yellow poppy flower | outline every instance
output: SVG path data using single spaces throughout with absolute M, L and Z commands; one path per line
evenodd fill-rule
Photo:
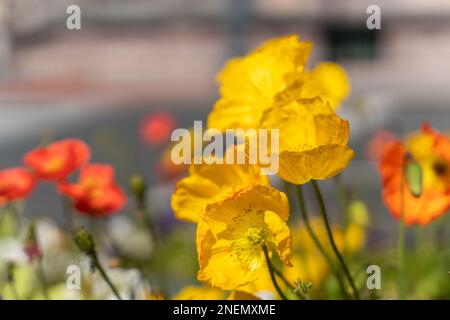
M 269 129 L 279 129 L 279 177 L 294 184 L 303 184 L 313 179 L 318 180 L 325 179 L 335 176 L 347 166 L 353 157 L 354 153 L 347 145 L 349 134 L 349 126 L 348 121 L 341 119 L 330 107 L 328 103 L 324 103 L 321 98 L 291 100 L 302 87 L 302 83 L 296 83 L 276 97 L 277 102 L 265 111 L 261 123 L 261 127 Z
M 200 164 L 190 166 L 190 175 L 176 183 L 176 189 L 171 200 L 171 205 L 176 217 L 180 219 L 192 222 L 197 223 L 207 204 L 223 200 L 227 197 L 242 189 L 252 185 L 261 184 L 269 185 L 267 177 L 260 174 L 260 170 L 256 165 L 242 164 Z
M 223 130 L 240 128 L 244 129 L 257 128 L 264 109 L 272 105 L 274 96 L 286 87 L 295 76 L 303 71 L 311 49 L 311 43 L 300 41 L 297 35 L 290 35 L 267 41 L 247 56 L 230 60 L 218 76 L 218 80 L 221 84 L 220 91 L 221 97 L 216 103 L 208 118 L 208 127 Z
M 186 286 L 179 291 L 174 297 L 173 300 L 221 300 L 225 299 L 225 292 L 216 288 L 203 287 L 191 286 Z
M 198 279 L 224 290 L 233 290 L 256 280 L 267 268 L 263 252 L 264 244 L 270 249 L 275 248 L 281 260 L 285 265 L 290 266 L 291 247 L 292 243 L 290 229 L 286 223 L 289 213 L 289 207 L 286 195 L 271 187 L 256 185 L 240 191 L 220 202 L 208 205 L 197 228 L 197 248 L 200 269 L 198 273 Z
M 244 129 L 257 128 L 263 112 L 274 103 L 274 97 L 295 81 L 300 81 L 304 83 L 302 90 L 297 98 L 307 98 L 320 97 L 330 104 L 331 108 L 336 109 L 340 104 L 350 93 L 350 84 L 345 70 L 337 64 L 330 62 L 321 63 L 311 70 L 305 70 L 305 65 L 309 57 L 312 46 L 310 42 L 301 41 L 297 35 L 290 35 L 267 41 L 247 56 L 230 60 L 219 74 L 218 79 L 220 86 L 220 96 L 208 118 L 208 127 L 222 130 L 239 128 Z

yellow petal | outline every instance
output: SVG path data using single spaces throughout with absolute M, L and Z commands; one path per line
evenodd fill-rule
M 264 217 L 264 221 L 268 226 L 273 235 L 275 245 L 276 249 L 281 261 L 287 266 L 292 266 L 290 260 L 292 253 L 292 239 L 291 232 L 286 222 L 281 219 L 279 215 L 271 211 L 266 211 Z
M 212 181 L 198 176 L 189 176 L 179 181 L 176 185 L 176 190 L 171 199 L 171 205 L 176 217 L 180 219 L 196 223 L 199 219 L 201 213 L 209 202 L 214 200 L 221 192 L 220 188 Z
M 196 223 L 206 207 L 207 204 L 216 202 L 221 200 L 241 189 L 254 184 L 268 184 L 268 178 L 260 175 L 260 169 L 255 165 L 236 165 L 214 164 L 209 165 L 203 164 L 198 165 L 192 165 L 190 168 L 190 176 L 183 179 L 177 183 L 175 192 L 172 197 L 171 202 L 176 218 Z
M 320 97 L 329 103 L 333 109 L 337 109 L 341 103 L 350 93 L 350 86 L 347 74 L 341 66 L 335 63 L 329 62 L 324 62 L 319 64 L 312 70 L 304 73 L 304 86 L 302 92 L 302 97 L 307 98 Z
M 286 87 L 293 75 L 302 72 L 311 48 L 311 43 L 299 41 L 298 36 L 293 35 L 270 40 L 245 57 L 231 60 L 219 75 L 218 79 L 221 85 L 220 93 L 221 97 L 214 106 L 213 110 L 208 117 L 208 127 L 222 130 L 240 128 L 244 129 L 257 128 L 263 111 L 272 104 L 274 96 Z
M 280 166 L 278 175 L 282 179 L 295 184 L 302 184 L 306 183 L 312 179 L 317 180 L 328 179 L 338 174 L 347 166 L 354 156 L 353 150 L 346 146 L 336 145 L 332 145 L 328 146 L 320 146 L 311 150 L 301 152 L 291 151 L 282 151 L 280 155 Z
M 224 290 L 232 290 L 256 280 L 260 275 L 265 265 L 264 259 L 262 253 L 252 261 L 253 266 L 250 270 L 232 255 L 231 244 L 228 240 L 220 239 L 215 242 L 211 247 L 211 250 L 207 260 L 206 260 L 203 268 L 198 271 L 198 280 L 201 281 L 208 282 L 211 286 L 223 289 Z
M 265 111 L 261 122 L 261 126 L 268 129 L 278 129 L 280 136 L 280 150 L 301 151 L 311 149 L 319 146 L 336 144 L 343 145 L 347 144 L 349 136 L 349 126 L 348 121 L 342 119 L 325 103 L 319 98 L 307 99 L 285 102 L 286 96 L 279 96 L 278 103 Z
M 214 234 L 218 234 L 223 231 L 226 230 L 227 226 L 234 224 L 239 217 L 243 216 L 248 209 L 263 210 L 269 210 L 274 212 L 279 215 L 282 219 L 286 221 L 289 215 L 289 203 L 286 195 L 282 192 L 270 187 L 260 185 L 256 185 L 242 190 L 236 193 L 222 201 L 208 205 L 202 217 L 210 226 Z

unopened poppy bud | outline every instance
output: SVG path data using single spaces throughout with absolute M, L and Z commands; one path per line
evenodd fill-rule
M 74 241 L 80 250 L 88 255 L 93 256 L 95 255 L 95 244 L 91 234 L 84 228 L 83 227 L 76 230 L 73 237 Z
M 136 198 L 136 199 L 139 203 L 143 203 L 145 198 L 146 189 L 146 185 L 144 180 L 142 176 L 138 175 L 133 175 L 130 180 L 130 185 Z
M 304 299 L 309 300 L 309 294 L 312 287 L 312 283 L 310 282 L 306 283 L 301 280 L 302 279 L 297 279 L 295 283 L 295 289 L 292 291 L 301 295 Z

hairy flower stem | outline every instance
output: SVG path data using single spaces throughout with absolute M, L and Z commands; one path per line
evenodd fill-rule
M 156 231 L 155 226 L 153 220 L 150 215 L 149 209 L 145 203 L 140 203 L 138 206 L 138 210 L 147 229 L 150 236 L 154 242 L 156 244 L 160 244 L 161 241 L 159 236 L 157 232 Z
M 400 300 L 406 299 L 405 298 L 404 281 L 403 272 L 404 274 L 405 246 L 405 225 L 403 221 L 399 221 L 398 232 L 398 249 L 397 247 L 398 253 L 398 296 Z
M 43 266 L 42 262 L 42 258 L 39 258 L 37 262 L 39 264 L 37 265 L 38 271 L 38 276 L 40 280 L 42 288 L 43 295 L 45 300 L 50 300 L 50 298 L 48 292 L 48 284 L 47 280 Z
M 307 231 L 309 235 L 313 241 L 315 245 L 325 259 L 329 265 L 338 282 L 342 293 L 345 298 L 349 298 L 345 285 L 340 273 L 337 269 L 329 256 L 321 244 L 318 238 L 312 228 L 309 220 L 306 208 L 304 199 L 302 186 L 298 184 L 297 188 L 297 193 L 299 201 L 300 210 L 301 216 L 305 225 Z
M 276 275 L 282 280 L 286 287 L 290 289 L 292 293 L 294 291 L 295 291 L 295 293 L 299 299 L 309 300 L 309 296 L 307 297 L 299 292 L 294 290 L 297 288 L 296 287 L 288 281 L 281 271 L 276 268 L 276 267 L 272 265 L 275 275 Z
M 270 260 L 270 259 L 266 245 L 263 245 L 263 250 L 266 262 L 272 282 L 278 294 L 282 299 L 283 300 L 288 300 L 279 286 L 275 277 L 275 274 L 274 269 Z
M 274 266 L 272 266 L 273 270 L 275 274 L 276 275 L 280 278 L 287 287 L 293 290 L 294 288 L 295 290 L 295 286 L 290 283 L 282 273 L 280 270 L 279 270 Z
M 402 174 L 400 190 L 401 194 L 400 209 L 400 213 L 398 229 L 398 241 L 397 245 L 398 263 L 398 274 L 397 278 L 398 284 L 398 296 L 400 300 L 405 299 L 404 271 L 405 249 L 405 235 L 406 229 L 405 231 L 404 214 L 404 197 L 403 178 Z
M 97 269 L 98 269 L 102 277 L 109 286 L 118 300 L 122 300 L 120 295 L 119 295 L 118 291 L 114 285 L 111 281 L 103 267 L 101 265 L 96 255 L 92 255 L 93 262 L 96 268 Z
M 356 287 L 353 279 L 345 262 L 336 245 L 329 222 L 325 205 L 320 189 L 316 180 L 312 180 L 313 187 L 320 209 L 321 214 L 325 225 L 329 241 L 332 248 L 351 286 L 354 294 L 355 299 L 359 300 L 359 293 Z

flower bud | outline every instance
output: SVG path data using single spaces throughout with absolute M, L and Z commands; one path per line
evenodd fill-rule
M 131 189 L 132 189 L 137 201 L 140 203 L 143 203 L 145 199 L 145 195 L 146 191 L 147 188 L 144 180 L 142 176 L 136 174 L 131 177 L 130 182 Z
M 81 251 L 91 256 L 95 255 L 95 244 L 91 234 L 84 228 L 83 227 L 78 229 L 74 232 L 73 240 Z

